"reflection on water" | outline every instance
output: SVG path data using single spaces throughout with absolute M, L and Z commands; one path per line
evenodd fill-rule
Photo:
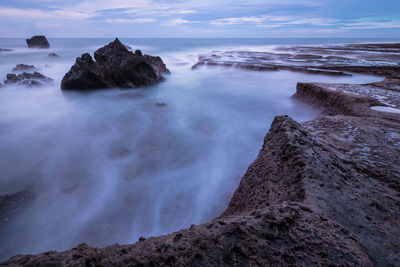
M 210 220 L 222 212 L 249 164 L 257 155 L 269 126 L 275 115 L 288 114 L 300 122 L 318 115 L 315 111 L 290 99 L 298 81 L 338 82 L 371 82 L 378 78 L 359 75 L 352 77 L 336 77 L 314 76 L 283 71 L 275 72 L 255 72 L 206 66 L 193 72 L 190 68 L 195 61 L 200 48 L 175 50 L 152 48 L 145 52 L 159 51 L 172 73 L 164 83 L 144 89 L 128 90 L 106 90 L 82 93 L 76 92 L 63 92 L 58 88 L 62 77 L 82 51 L 93 51 L 101 45 L 82 45 L 55 47 L 51 51 L 18 49 L 3 57 L 0 66 L 2 79 L 17 63 L 33 64 L 44 74 L 54 79 L 54 84 L 42 88 L 5 87 L 0 89 L 0 194 L 8 194 L 23 190 L 34 192 L 38 197 L 34 204 L 19 217 L 0 240 L 9 242 L 5 251 L 0 251 L 0 258 L 3 259 L 17 253 L 35 253 L 47 250 L 64 250 L 83 242 L 97 246 L 135 242 L 139 237 L 163 234 Z M 52 51 L 60 55 L 59 59 L 45 58 Z M 201 49 L 211 51 L 213 47 L 205 47 Z

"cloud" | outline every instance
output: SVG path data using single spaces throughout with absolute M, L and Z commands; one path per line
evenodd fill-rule
M 176 18 L 178 19 L 174 19 L 166 21 L 161 25 L 170 26 L 175 26 L 185 24 L 195 23 L 199 23 L 199 21 L 191 21 L 184 19 L 180 18 Z
M 149 23 L 154 22 L 157 20 L 150 18 L 138 18 L 136 19 L 107 19 L 106 22 L 109 23 L 142 23 Z
M 8 8 L 0 7 L 0 17 L 4 18 L 13 19 L 19 19 L 17 20 L 24 19 L 61 19 L 78 20 L 91 18 L 95 16 L 95 14 L 86 12 L 80 12 L 62 9 L 49 10 L 31 9 Z
M 370 17 L 368 18 L 364 18 L 353 20 L 349 22 L 345 23 L 342 24 L 341 29 L 350 30 L 358 30 L 379 29 L 393 29 L 400 28 L 400 18 L 384 18 L 374 17 Z
M 266 17 L 233 17 L 235 18 L 230 18 L 218 19 L 210 21 L 211 24 L 216 25 L 231 25 L 235 24 L 254 23 L 261 23 L 265 21 L 266 19 Z
M 32 31 L 54 33 L 58 36 L 85 36 L 89 33 L 98 37 L 123 32 L 126 37 L 132 34 L 131 24 L 140 24 L 141 33 L 137 28 L 134 34 L 153 37 L 162 36 L 182 36 L 185 32 L 195 37 L 207 32 L 219 33 L 215 37 L 234 36 L 238 37 L 255 36 L 269 36 L 268 32 L 276 31 L 289 32 L 299 32 L 301 28 L 316 32 L 333 32 L 338 33 L 361 32 L 366 29 L 374 30 L 378 34 L 380 29 L 392 29 L 391 34 L 396 37 L 393 33 L 400 28 L 400 19 L 397 15 L 400 7 L 393 6 L 385 8 L 381 4 L 368 1 L 361 9 L 357 3 L 351 3 L 346 0 L 246 0 L 201 0 L 111 0 L 16 0 L 14 1 L 4 1 L 0 6 L 0 21 L 3 27 L 0 28 L 0 35 L 5 37 L 10 36 L 10 29 L 14 29 L 15 35 L 28 34 Z M 381 17 L 366 17 L 370 14 L 379 14 Z M 59 30 L 53 31 L 50 25 L 55 25 Z M 179 27 L 180 31 L 174 31 L 174 27 Z M 168 30 L 161 26 L 169 26 Z M 364 35 L 372 36 L 370 32 Z

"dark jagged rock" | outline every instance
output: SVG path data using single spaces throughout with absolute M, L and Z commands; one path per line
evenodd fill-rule
M 48 41 L 45 36 L 33 36 L 32 38 L 28 39 L 26 39 L 27 44 L 29 48 L 49 48 L 50 46 L 49 42 Z
M 59 57 L 56 53 L 50 53 L 49 52 L 48 57 L 54 58 Z
M 27 73 L 25 72 L 21 74 L 7 74 L 6 78 L 7 78 L 4 83 L 7 84 L 18 84 L 30 86 L 39 86 L 47 84 L 53 81 L 52 79 L 45 76 L 38 72 L 31 73 Z
M 0 52 L 9 52 L 14 51 L 12 49 L 8 49 L 0 48 Z
M 99 64 L 93 61 L 92 57 L 87 53 L 86 53 L 76 59 L 76 63 L 73 65 L 71 69 L 64 77 L 61 84 L 61 88 L 65 90 L 72 89 L 94 89 L 107 88 L 108 86 L 103 77 L 102 70 Z
M 76 62 L 68 73 L 64 77 L 61 84 L 62 90 L 80 90 L 97 89 L 118 87 L 123 88 L 134 88 L 152 85 L 160 82 L 164 80 L 162 73 L 168 73 L 168 70 L 160 57 L 155 57 L 147 55 L 143 56 L 140 52 L 133 53 L 126 48 L 117 38 L 115 41 L 97 50 L 94 54 L 95 62 L 89 54 L 84 54 L 76 60 Z
M 13 68 L 12 71 L 17 71 L 15 72 L 23 71 L 32 70 L 36 70 L 35 66 L 31 65 L 21 64 L 17 64 L 19 65 L 15 65 L 17 66 Z

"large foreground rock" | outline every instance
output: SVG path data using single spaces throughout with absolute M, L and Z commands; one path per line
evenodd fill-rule
M 28 39 L 26 39 L 27 44 L 29 48 L 49 48 L 50 46 L 49 42 L 48 41 L 45 36 L 33 36 L 32 38 Z
M 62 80 L 61 89 L 66 90 L 83 90 L 109 88 L 134 88 L 152 85 L 160 82 L 164 80 L 163 73 L 170 73 L 160 57 L 155 57 L 143 54 L 138 50 L 134 53 L 130 51 L 116 38 L 115 41 L 98 50 L 94 54 L 95 60 L 87 53 L 76 59 L 76 62 Z

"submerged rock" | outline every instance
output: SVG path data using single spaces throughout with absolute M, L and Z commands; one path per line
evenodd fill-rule
M 39 86 L 47 84 L 53 81 L 52 79 L 47 77 L 40 73 L 39 72 L 29 73 L 23 72 L 25 73 L 19 74 L 7 74 L 6 78 L 7 78 L 4 83 L 7 84 L 18 84 L 30 86 Z
M 32 70 L 36 70 L 35 66 L 31 65 L 21 64 L 17 64 L 19 65 L 15 65 L 17 66 L 13 68 L 12 71 L 21 71 Z
M 26 191 L 23 191 L 8 195 L 0 195 L 0 234 L 4 229 L 12 220 L 14 218 L 25 208 L 34 201 L 35 197 L 32 193 Z
M 29 48 L 49 48 L 50 46 L 49 42 L 48 41 L 45 36 L 33 36 L 32 38 L 28 39 L 26 39 L 27 44 Z
M 76 59 L 76 62 L 62 80 L 61 89 L 66 90 L 83 90 L 109 88 L 117 87 L 124 88 L 134 88 L 156 84 L 164 80 L 163 73 L 169 73 L 161 58 L 142 54 L 137 52 L 133 53 L 126 48 L 117 38 L 115 41 L 97 50 L 94 54 L 95 61 L 87 52 Z
M 50 53 L 49 52 L 48 57 L 56 58 L 54 57 L 60 57 L 55 53 Z
M 12 49 L 8 49 L 0 48 L 0 52 L 9 52 L 14 51 Z

